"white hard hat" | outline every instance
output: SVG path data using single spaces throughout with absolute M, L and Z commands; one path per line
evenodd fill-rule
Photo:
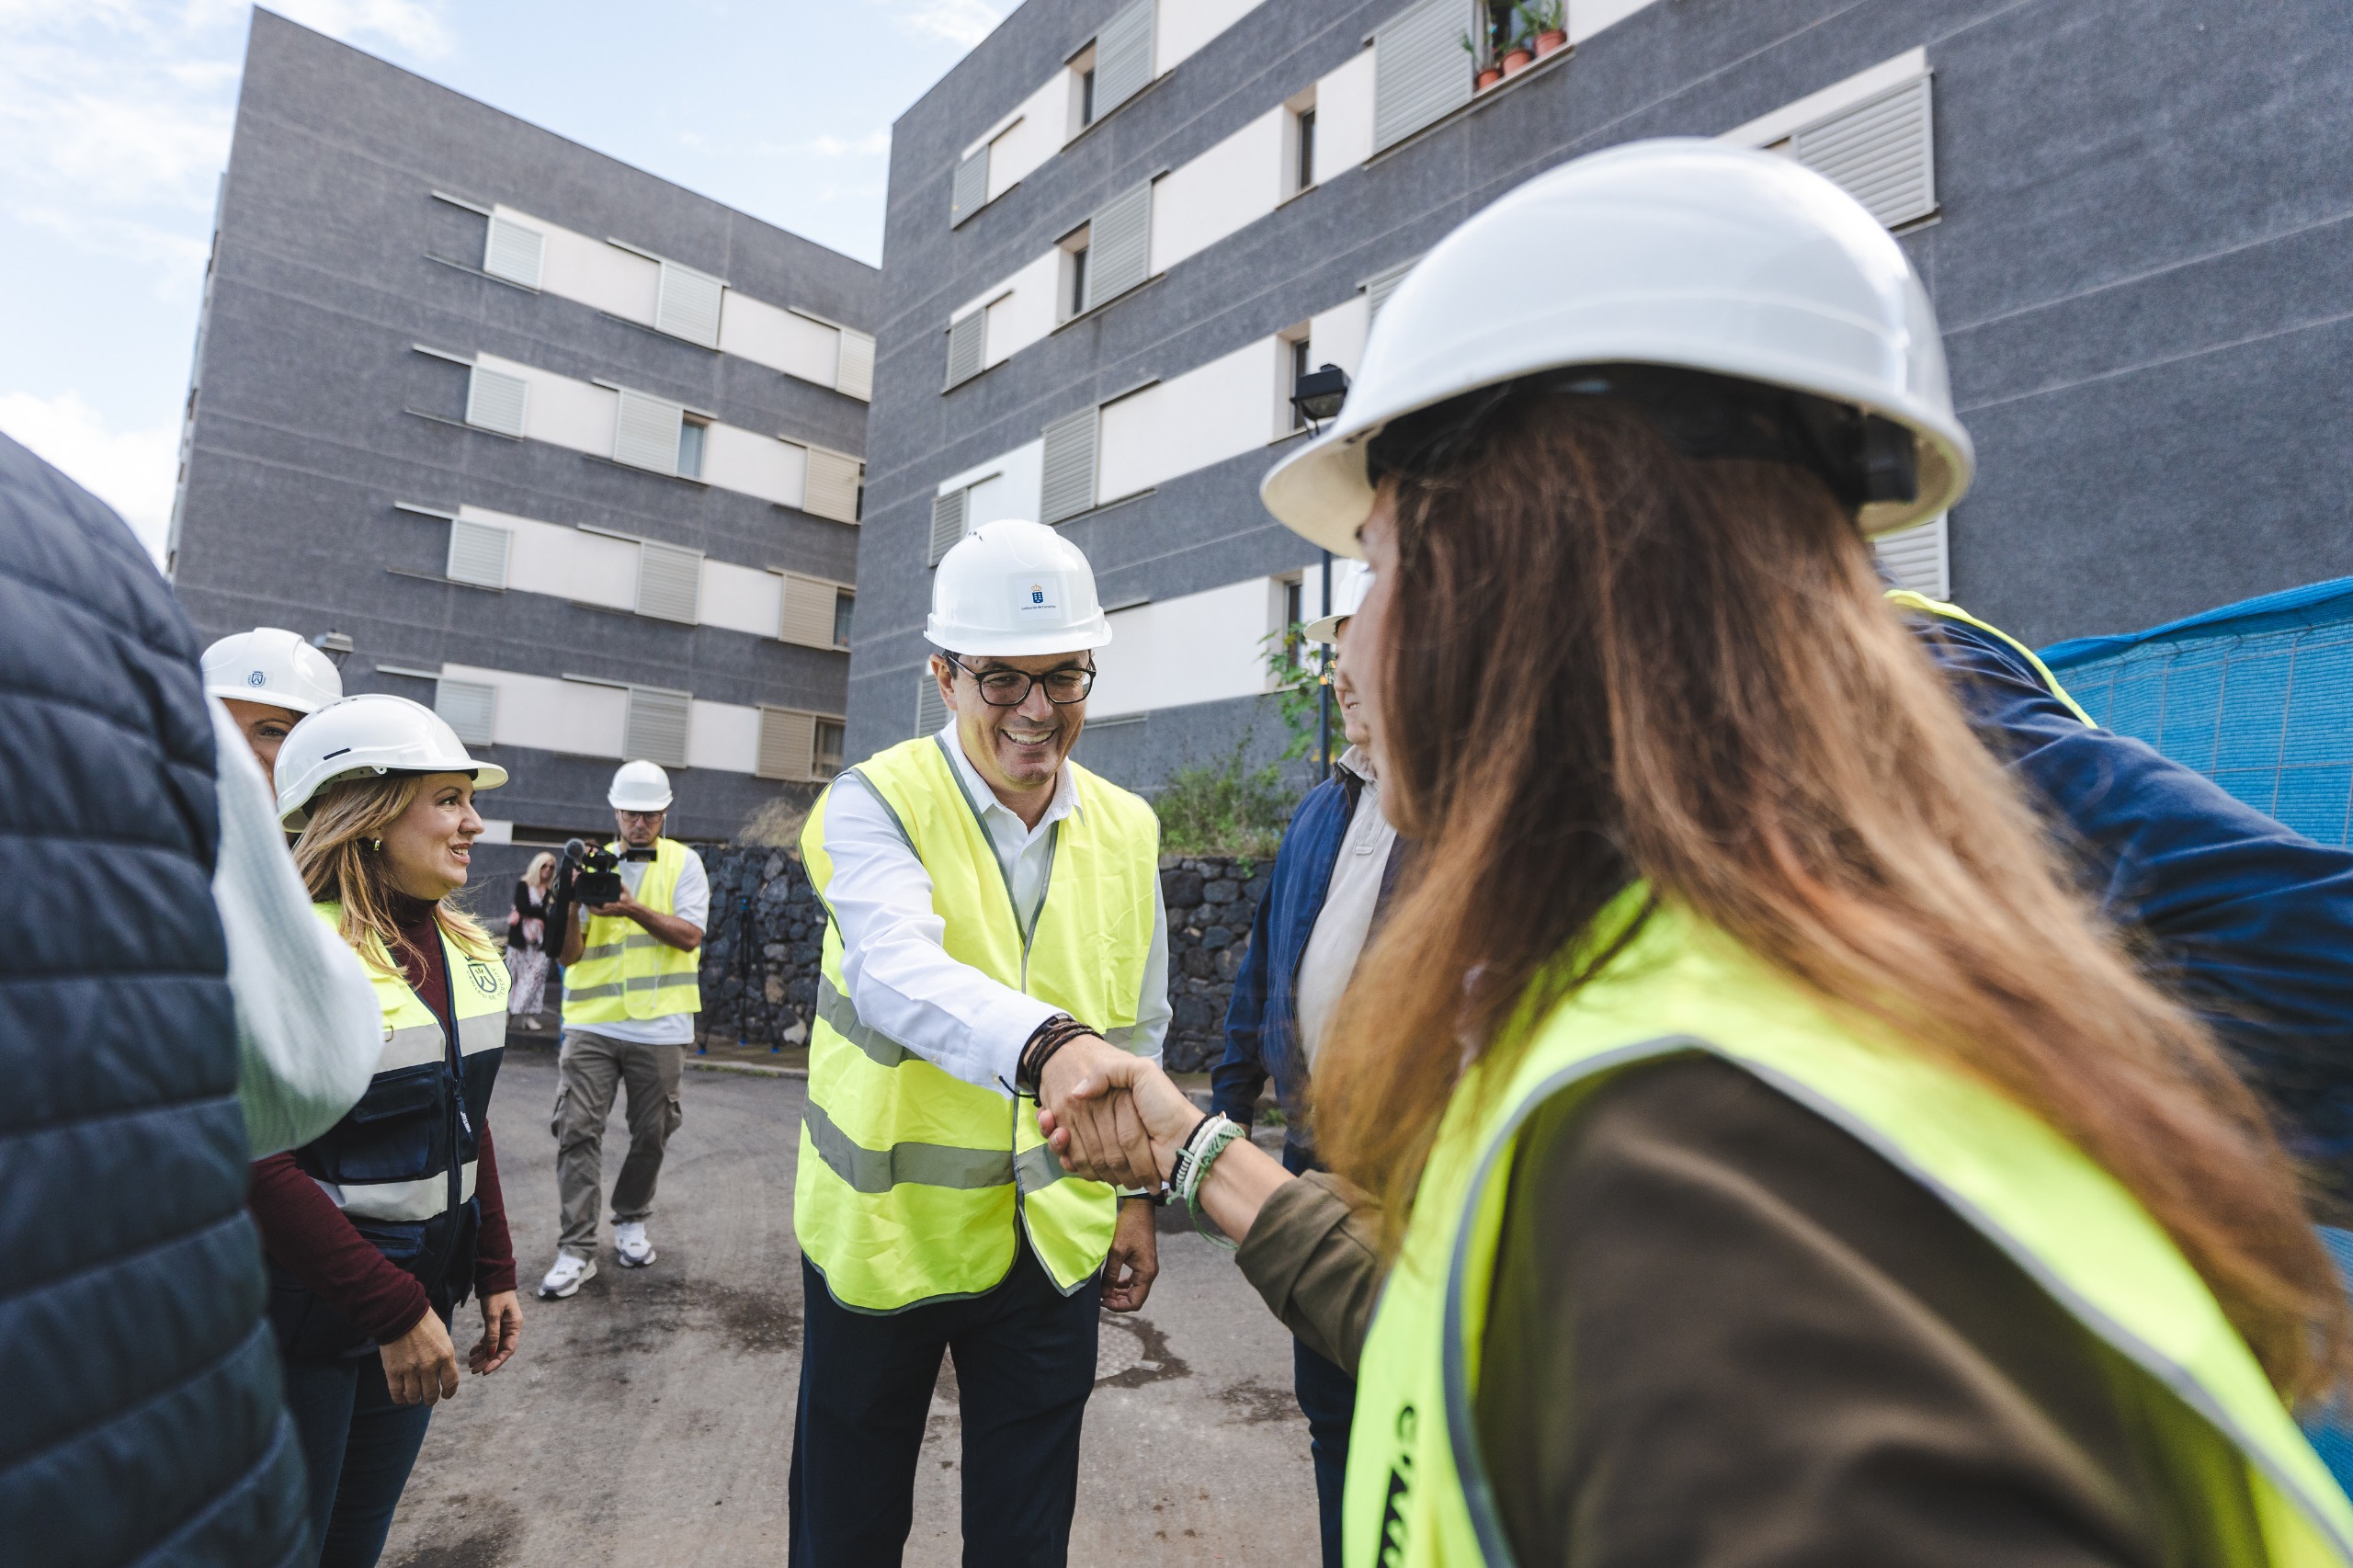
M 1867 536 L 1899 528 L 1948 509 L 1967 488 L 1973 449 L 1952 409 L 1941 342 L 1927 295 L 1893 235 L 1833 182 L 1790 159 L 1704 140 L 1638 141 L 1572 161 L 1519 187 L 1465 222 L 1415 267 L 1382 308 L 1343 407 L 1328 431 L 1271 470 L 1261 486 L 1264 502 L 1286 526 L 1339 554 L 1359 554 L 1355 536 L 1374 500 L 1366 463 L 1368 443 L 1392 420 L 1465 393 L 1552 369 L 1613 363 L 1681 368 L 1809 393 L 1891 420 L 1912 434 L 1917 488 L 1913 500 L 1866 502 L 1858 519 Z M 1532 278 L 1508 312 L 1494 309 L 1495 278 Z
M 207 647 L 200 660 L 205 692 L 216 698 L 266 704 L 308 715 L 344 697 L 339 673 L 329 658 L 293 631 L 267 627 L 225 637 Z
M 1344 559 L 1333 562 L 1330 612 L 1302 627 L 1302 636 L 1308 641 L 1325 643 L 1336 642 L 1339 623 L 1352 617 L 1361 605 L 1371 584 L 1371 572 L 1361 561 Z
M 926 639 L 942 651 L 1016 657 L 1090 650 L 1108 644 L 1113 636 L 1099 606 L 1093 573 L 1084 554 L 1052 528 L 1027 520 L 1002 519 L 983 525 L 950 549 L 940 562 L 934 579 L 932 609 L 926 627 Z
M 666 811 L 673 802 L 673 791 L 666 771 L 650 760 L 630 760 L 617 769 L 608 790 L 608 803 L 613 809 L 643 812 Z
M 307 806 L 331 784 L 347 778 L 402 773 L 464 773 L 472 775 L 476 791 L 498 788 L 508 780 L 506 769 L 472 758 L 449 724 L 431 710 L 411 699 L 387 694 L 364 694 L 331 703 L 298 722 L 281 744 L 275 772 L 280 823 L 289 829 L 301 829 L 308 821 Z

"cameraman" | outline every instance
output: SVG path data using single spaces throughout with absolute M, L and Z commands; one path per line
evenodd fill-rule
M 709 886 L 704 865 L 694 852 L 661 834 L 673 792 L 665 771 L 650 761 L 630 761 L 618 769 L 608 792 L 620 838 L 590 856 L 586 871 L 568 862 L 559 879 L 564 1023 L 554 1117 L 562 1222 L 558 1256 L 539 1287 L 542 1300 L 568 1299 L 596 1272 L 603 1135 L 618 1085 L 626 1085 L 631 1147 L 612 1193 L 616 1252 L 623 1267 L 646 1267 L 657 1256 L 645 1229 L 666 1143 L 682 1119 L 678 1091 L 684 1055 L 699 1006 L 696 955 L 709 917 Z

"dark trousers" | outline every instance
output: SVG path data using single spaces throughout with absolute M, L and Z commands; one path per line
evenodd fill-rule
M 295 1424 L 309 1471 L 313 1539 L 320 1540 L 319 1568 L 372 1568 L 381 1552 L 396 1506 L 420 1449 L 433 1407 L 397 1405 L 391 1399 L 380 1356 L 374 1353 L 341 1360 L 283 1360 L 285 1403 Z
M 795 1438 L 790 1480 L 790 1568 L 895 1568 L 910 1531 L 915 1475 L 943 1351 L 952 1353 L 961 1411 L 963 1568 L 1063 1568 L 1075 1502 L 1082 1417 L 1096 1375 L 1099 1279 L 1063 1298 L 1024 1243 L 1006 1280 L 982 1296 L 876 1316 L 854 1312 L 833 1300 L 817 1267 L 803 1259 L 804 1327 Z
M 1356 1381 L 1337 1365 L 1294 1340 L 1294 1383 L 1297 1401 L 1309 1426 L 1318 1506 L 1324 1568 L 1341 1568 L 1341 1521 L 1349 1439 L 1356 1400 Z M 1287 1142 L 1283 1164 L 1294 1176 L 1319 1167 L 1312 1155 Z

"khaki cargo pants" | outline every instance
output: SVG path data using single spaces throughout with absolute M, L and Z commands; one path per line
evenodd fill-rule
M 578 1028 L 564 1030 L 559 1063 L 560 1084 L 551 1128 L 557 1143 L 557 1166 L 562 1220 L 561 1250 L 593 1258 L 598 1245 L 603 1137 L 618 1087 L 627 1085 L 626 1118 L 631 1142 L 614 1187 L 612 1209 L 615 1222 L 644 1220 L 651 1211 L 666 1142 L 683 1119 L 679 1092 L 684 1046 L 620 1040 Z

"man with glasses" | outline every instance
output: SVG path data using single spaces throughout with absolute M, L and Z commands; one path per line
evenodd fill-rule
M 694 1015 L 700 1011 L 696 957 L 708 924 L 710 897 L 706 870 L 697 853 L 662 834 L 673 796 L 666 772 L 654 762 L 633 759 L 618 769 L 608 793 L 620 837 L 608 847 L 620 857 L 621 896 L 565 918 L 559 960 L 564 967 L 560 1088 L 554 1115 L 562 1227 L 557 1257 L 540 1286 L 541 1300 L 568 1299 L 596 1272 L 602 1181 L 601 1144 L 618 1087 L 625 1085 L 631 1146 L 612 1190 L 615 1255 L 625 1267 L 647 1267 L 657 1256 L 646 1227 L 667 1142 L 683 1119 L 679 1091 L 685 1049 L 694 1040 Z
M 951 713 L 944 729 L 887 748 L 838 777 L 814 806 L 801 839 L 808 874 L 829 912 L 796 1177 L 795 1222 L 806 1295 L 799 1410 L 790 1480 L 790 1561 L 797 1565 L 898 1562 L 910 1527 L 915 1473 L 943 1351 L 953 1352 L 961 1417 L 966 1565 L 1063 1563 L 1074 1506 L 1081 1421 L 1095 1380 L 1098 1306 L 1127 1312 L 1142 1306 L 1156 1272 L 1150 1152 L 1127 1099 L 1074 1100 L 1090 1068 L 1128 1051 L 1157 1061 L 1170 1015 L 1156 820 L 1147 803 L 1070 761 L 1108 630 L 1086 557 L 1049 527 L 1000 519 L 960 541 L 938 564 L 927 631 L 930 679 Z M 1068 1176 L 1039 1134 L 1041 1100 L 1121 1173 L 1123 1189 Z

